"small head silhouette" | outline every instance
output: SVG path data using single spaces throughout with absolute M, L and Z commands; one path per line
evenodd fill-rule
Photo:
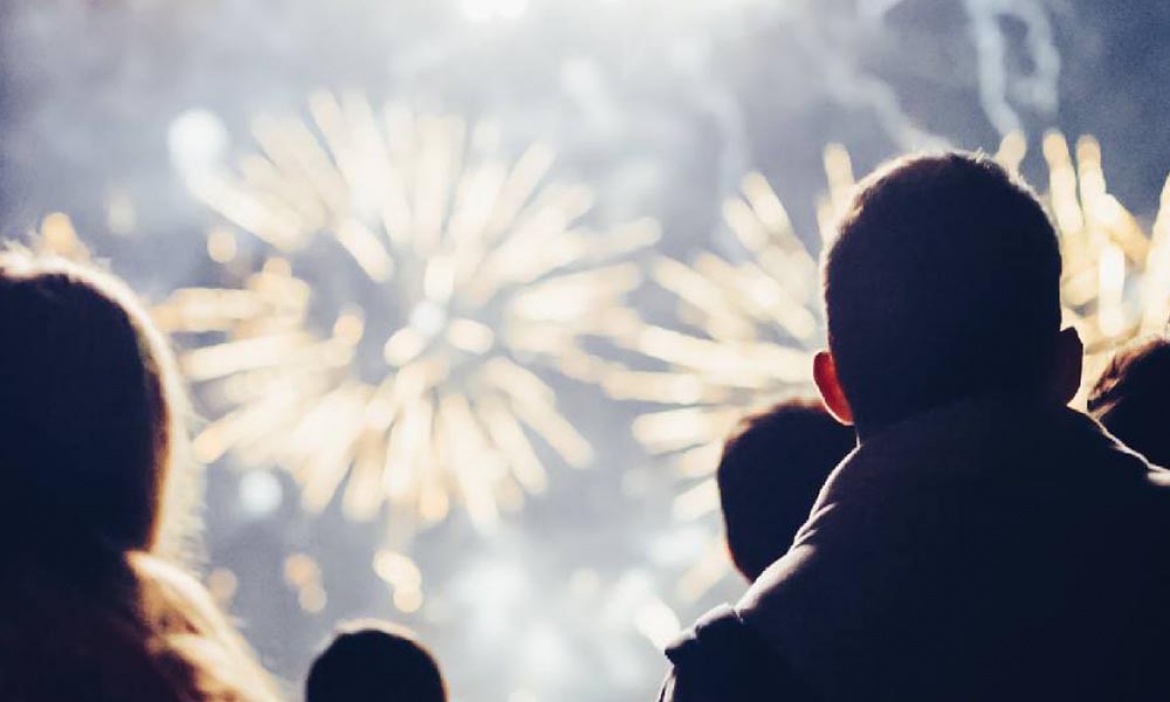
M 5 376 L 0 388 L 0 518 L 21 527 L 24 534 L 69 540 L 71 533 L 84 533 L 114 550 L 153 550 L 159 543 L 163 509 L 179 426 L 180 391 L 174 361 L 166 343 L 130 290 L 114 276 L 84 265 L 11 249 L 0 252 L 0 366 Z M 0 531 L 13 537 L 9 527 Z
M 1088 406 L 1090 413 L 1111 433 L 1126 445 L 1144 456 L 1152 463 L 1170 468 L 1170 365 L 1170 340 L 1160 337 L 1141 341 L 1119 350 L 1090 393 Z
M 1074 330 L 1061 330 L 1060 280 L 1062 263 L 1055 229 L 1030 188 L 987 157 L 952 152 L 898 159 L 865 179 L 839 224 L 837 237 L 825 255 L 824 286 L 830 352 L 819 354 L 813 371 L 828 408 L 842 420 L 855 422 L 861 435 L 927 410 L 976 396 L 996 394 L 1068 402 L 1079 388 L 1082 348 Z
M 311 666 L 306 685 L 306 702 L 446 702 L 445 684 L 437 662 L 428 650 L 408 631 L 382 623 L 365 621 L 346 625 Z
M 753 582 L 770 565 L 787 551 L 799 529 L 807 519 L 826 478 L 856 444 L 854 432 L 834 419 L 817 399 L 793 399 L 778 404 L 764 412 L 748 417 L 726 443 L 717 473 L 721 504 L 728 546 L 734 563 L 744 577 Z

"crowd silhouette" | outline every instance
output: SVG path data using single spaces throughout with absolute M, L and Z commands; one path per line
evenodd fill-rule
M 757 700 L 1158 700 L 1170 697 L 1170 680 L 1162 666 L 1170 654 L 1170 481 L 1166 402 L 1170 395 L 1170 341 L 1143 339 L 1121 350 L 1093 388 L 1086 415 L 1069 407 L 1082 384 L 1082 345 L 1075 329 L 1062 327 L 1060 249 L 1055 230 L 1036 195 L 1016 176 L 982 155 L 948 152 L 905 157 L 883 166 L 860 183 L 822 259 L 828 345 L 809 370 L 821 398 L 796 397 L 746 419 L 727 442 L 717 472 L 728 550 L 750 587 L 743 599 L 706 614 L 667 649 L 661 702 Z M 184 393 L 167 343 L 126 285 L 95 268 L 11 248 L 0 253 L 0 534 L 6 575 L 0 579 L 0 701 L 265 701 L 281 699 L 281 691 L 187 565 L 199 531 L 186 446 Z M 440 666 L 413 634 L 375 621 L 346 626 L 315 660 L 304 686 L 306 702 L 442 701 L 448 698 Z

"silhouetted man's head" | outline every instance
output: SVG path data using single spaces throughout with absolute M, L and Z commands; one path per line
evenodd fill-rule
M 1095 385 L 1089 397 L 1089 410 L 1113 435 L 1132 449 L 1143 455 L 1151 462 L 1164 467 L 1170 467 L 1170 342 L 1162 337 L 1143 341 L 1118 352 L 1112 362 Z
M 1072 329 L 1062 335 L 1060 295 L 1061 258 L 1055 230 L 1032 191 L 992 161 L 981 156 L 958 152 L 901 159 L 879 170 L 863 181 L 825 258 L 824 285 L 830 352 L 817 357 L 816 379 L 830 409 L 844 420 L 855 421 L 862 433 L 959 399 L 993 393 L 1040 395 L 1066 402 L 1075 392 L 1079 377 L 1080 343 Z
M 305 702 L 446 702 L 445 686 L 438 664 L 430 653 L 407 632 L 379 624 L 366 622 L 341 633 L 313 663 L 306 684 Z
M 752 582 L 789 548 L 797 531 L 807 519 L 826 479 L 836 466 L 855 446 L 855 432 L 833 419 L 818 400 L 792 400 L 777 405 L 763 413 L 747 418 L 726 444 L 717 474 L 726 535 L 733 562 L 744 577 Z

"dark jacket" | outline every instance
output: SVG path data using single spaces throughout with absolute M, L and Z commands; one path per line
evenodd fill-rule
M 674 666 L 660 694 L 660 701 L 689 702 L 752 700 L 759 699 L 759 690 L 782 690 L 784 702 L 819 702 L 819 698 L 808 688 L 792 668 L 779 656 L 765 639 L 744 623 L 738 612 L 725 604 L 703 616 L 691 629 L 681 635 L 665 652 Z
M 796 679 L 826 702 L 842 700 L 1166 700 L 1170 692 L 1170 477 L 1113 441 L 1091 420 L 1075 411 L 1000 400 L 978 400 L 930 412 L 868 437 L 834 472 L 790 551 L 763 574 L 736 608 L 740 621 L 769 645 L 776 666 L 794 671 Z M 707 699 L 687 689 L 686 674 L 669 679 L 663 699 L 678 702 Z M 756 700 L 789 699 L 785 689 L 760 690 Z

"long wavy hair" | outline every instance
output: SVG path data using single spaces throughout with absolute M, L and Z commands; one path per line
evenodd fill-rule
M 0 251 L 0 557 L 5 565 L 0 594 L 0 699 L 273 700 L 273 685 L 242 640 L 198 583 L 178 563 L 195 529 L 199 493 L 192 468 L 183 460 L 185 401 L 174 358 L 167 343 L 131 290 L 114 276 L 91 266 L 11 248 Z

